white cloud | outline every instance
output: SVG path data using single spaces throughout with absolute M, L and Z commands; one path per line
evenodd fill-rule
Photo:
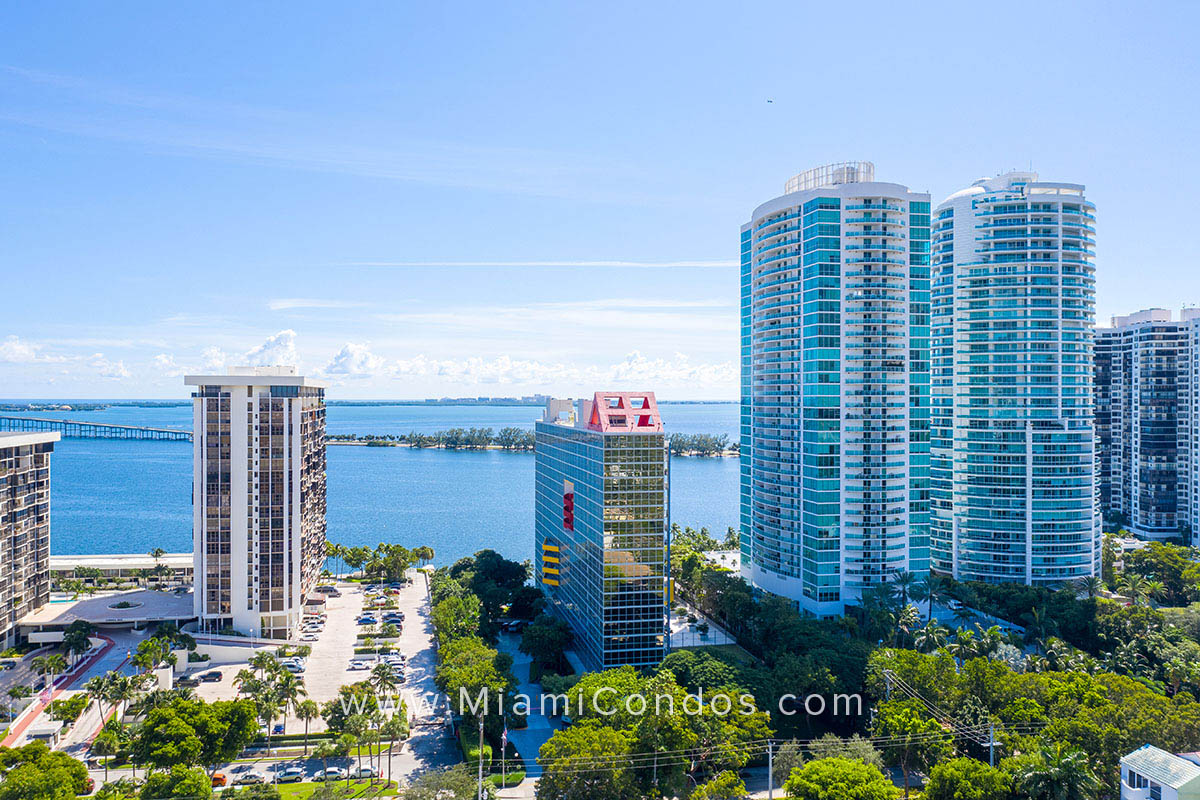
M 98 373 L 102 377 L 116 379 L 124 379 L 132 376 L 122 360 L 113 361 L 107 358 L 101 353 L 95 353 L 90 358 L 89 363 Z
M 29 364 L 39 362 L 63 362 L 64 358 L 43 354 L 41 346 L 22 339 L 15 335 L 10 335 L 0 343 L 0 363 L 6 363 Z
M 227 355 L 219 347 L 211 346 L 203 350 L 201 356 L 203 369 L 206 371 L 219 371 L 224 369 L 229 359 Z
M 166 354 L 157 354 L 153 360 L 153 367 L 156 373 L 162 377 L 179 377 L 187 374 L 187 370 L 179 365 L 175 360 L 173 356 Z
M 439 378 L 448 382 L 462 384 L 496 384 L 538 388 L 552 386 L 575 385 L 580 392 L 595 389 L 642 389 L 655 390 L 662 387 L 675 387 L 691 389 L 726 389 L 736 384 L 738 372 L 733 362 L 693 364 L 687 356 L 678 353 L 671 359 L 651 359 L 634 350 L 619 362 L 605 366 L 578 367 L 501 356 L 493 359 L 474 358 L 437 360 L 421 355 L 395 363 L 388 372 L 398 378 Z
M 476 267 L 517 268 L 620 268 L 643 269 L 676 268 L 730 268 L 738 266 L 738 262 L 733 260 L 714 260 L 693 259 L 689 260 L 654 261 L 620 260 L 571 260 L 549 261 L 542 260 L 510 261 L 363 261 L 345 262 L 339 266 L 395 268 L 472 268 Z
M 382 371 L 385 363 L 383 359 L 371 353 L 366 344 L 352 343 L 348 342 L 338 351 L 324 368 L 321 373 L 328 375 L 351 378 L 363 378 L 376 376 Z
M 363 307 L 363 303 L 350 301 L 312 298 L 279 298 L 269 300 L 267 304 L 270 310 L 275 311 L 301 309 L 330 309 Z
M 252 366 L 298 365 L 298 356 L 295 346 L 296 334 L 294 330 L 287 329 L 270 336 L 263 344 L 249 351 L 245 355 L 246 364 Z

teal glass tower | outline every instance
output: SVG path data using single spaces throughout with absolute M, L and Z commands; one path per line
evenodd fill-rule
M 797 175 L 787 183 L 784 194 L 758 207 L 741 231 L 742 483 L 742 574 L 758 588 L 792 599 L 803 612 L 821 616 L 839 615 L 867 589 L 888 582 L 899 572 L 924 573 L 928 568 L 930 199 L 899 184 L 876 182 L 870 162 L 848 162 L 820 167 Z
M 1036 173 L 1012 172 L 980 181 L 950 196 L 935 210 L 933 236 L 931 448 L 931 569 L 963 580 L 1055 584 L 1098 573 L 1100 547 L 1092 373 L 1095 280 L 1094 251 L 1094 206 L 1085 198 L 1083 185 L 1040 181 Z

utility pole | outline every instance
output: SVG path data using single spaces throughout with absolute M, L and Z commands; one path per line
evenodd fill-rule
M 768 773 L 767 777 L 768 783 L 768 800 L 773 800 L 773 790 L 774 786 L 773 773 L 773 741 L 768 739 Z
M 995 740 L 994 723 L 989 724 L 989 741 L 988 745 L 989 749 L 989 766 L 995 768 L 995 762 L 994 751 L 996 742 Z
M 484 720 L 482 715 L 479 720 L 479 739 L 478 762 L 478 800 L 483 800 L 484 796 L 483 783 L 483 744 Z

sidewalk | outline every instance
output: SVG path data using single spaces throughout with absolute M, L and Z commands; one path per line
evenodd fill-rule
M 104 643 L 99 650 L 92 650 L 63 675 L 57 677 L 48 698 L 44 700 L 40 697 L 26 708 L 11 725 L 5 738 L 0 742 L 0 746 L 9 747 L 15 746 L 22 738 L 25 732 L 50 704 L 79 680 L 88 670 L 89 666 L 103 658 L 114 646 L 113 639 L 98 633 L 94 638 L 101 639 Z

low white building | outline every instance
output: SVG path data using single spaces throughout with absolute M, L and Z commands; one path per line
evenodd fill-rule
M 1147 744 L 1123 757 L 1120 762 L 1121 775 L 1120 800 L 1200 800 L 1200 753 L 1173 754 Z

